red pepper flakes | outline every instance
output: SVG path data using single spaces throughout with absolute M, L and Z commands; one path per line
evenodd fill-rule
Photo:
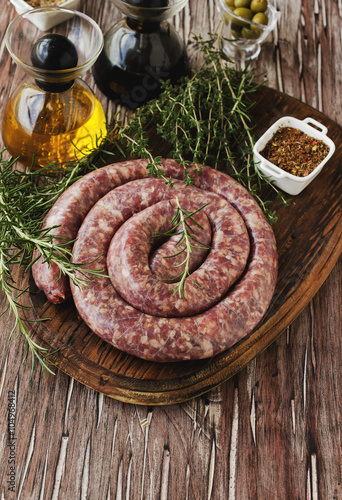
M 260 153 L 263 157 L 278 167 L 293 175 L 301 177 L 309 175 L 324 159 L 328 155 L 330 147 L 322 141 L 309 136 L 300 130 L 292 127 L 282 127 L 276 132 Z

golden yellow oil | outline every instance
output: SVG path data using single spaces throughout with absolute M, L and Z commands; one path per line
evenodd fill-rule
M 2 135 L 4 143 L 9 153 L 14 157 L 18 157 L 21 164 L 35 168 L 45 167 L 55 161 L 61 166 L 67 162 L 76 160 L 95 149 L 107 134 L 106 121 L 102 105 L 94 94 L 82 80 L 76 80 L 71 88 L 64 92 L 58 93 L 52 93 L 44 92 L 33 83 L 24 83 L 13 95 L 7 103 L 2 120 Z

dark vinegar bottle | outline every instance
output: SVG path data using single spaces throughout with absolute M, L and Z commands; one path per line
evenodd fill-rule
M 152 9 L 151 20 L 131 18 L 127 17 L 109 30 L 105 36 L 104 48 L 93 68 L 95 81 L 100 90 L 109 98 L 130 108 L 135 109 L 151 99 L 155 98 L 161 92 L 161 83 L 167 79 L 174 83 L 178 81 L 180 77 L 190 75 L 190 67 L 187 53 L 181 37 L 167 21 L 153 21 L 153 12 L 161 9 Z M 145 18 L 147 9 L 143 8 Z

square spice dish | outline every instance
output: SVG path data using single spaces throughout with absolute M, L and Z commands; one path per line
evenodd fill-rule
M 35 8 L 44 7 L 59 6 L 64 3 L 65 3 L 65 0 L 25 0 L 31 7 Z
M 15 7 L 16 12 L 20 15 L 30 11 L 36 11 L 36 16 L 30 20 L 36 27 L 42 31 L 47 31 L 62 22 L 68 19 L 72 14 L 66 12 L 70 11 L 77 10 L 79 5 L 79 0 L 28 0 L 30 1 L 22 0 L 10 0 L 11 4 Z
M 289 194 L 294 195 L 298 194 L 317 176 L 334 152 L 335 148 L 333 141 L 327 137 L 327 130 L 325 126 L 310 117 L 302 121 L 292 117 L 284 117 L 276 122 L 256 143 L 254 149 L 254 155 L 257 167 L 281 189 Z
M 325 158 L 328 154 L 330 149 L 327 144 L 308 135 L 298 129 L 290 127 L 283 127 L 278 130 L 270 141 L 266 145 L 264 149 L 260 152 L 263 157 L 280 168 L 296 176 L 303 177 L 309 175 Z

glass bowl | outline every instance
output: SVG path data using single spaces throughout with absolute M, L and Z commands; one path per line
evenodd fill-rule
M 6 46 L 14 62 L 27 74 L 36 80 L 49 83 L 67 83 L 81 76 L 90 69 L 99 55 L 103 47 L 103 35 L 101 30 L 94 20 L 81 12 L 55 7 L 30 10 L 16 17 L 8 26 L 5 35 L 5 40 Z M 69 69 L 61 70 L 48 70 L 34 67 L 31 62 L 31 51 L 33 44 L 47 32 L 39 28 L 40 20 L 46 17 L 47 14 L 59 15 L 61 20 L 57 27 L 55 27 L 53 32 L 66 36 L 75 46 L 78 54 L 78 61 L 77 66 Z
M 221 48 L 224 55 L 230 59 L 237 61 L 246 61 L 254 59 L 259 55 L 261 49 L 261 45 L 265 40 L 269 34 L 276 27 L 278 16 L 277 11 L 273 5 L 269 2 L 265 13 L 268 18 L 268 25 L 262 25 L 235 15 L 229 8 L 224 0 L 218 0 L 219 8 L 221 15 L 223 24 L 222 35 L 225 39 L 222 42 Z M 246 37 L 241 32 L 241 28 L 246 28 Z
M 128 17 L 136 20 L 143 21 L 160 22 L 173 16 L 185 7 L 189 0 L 128 0 L 124 1 L 120 0 L 111 0 L 119 10 L 120 10 Z

